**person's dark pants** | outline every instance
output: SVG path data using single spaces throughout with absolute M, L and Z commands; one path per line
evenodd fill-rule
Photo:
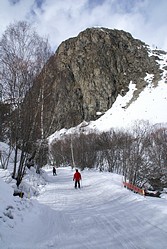
M 79 180 L 77 181 L 76 179 L 75 184 L 75 188 L 77 188 L 77 184 L 79 189 L 80 187 L 80 181 Z

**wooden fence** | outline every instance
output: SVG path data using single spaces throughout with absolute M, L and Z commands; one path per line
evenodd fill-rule
M 127 182 L 123 182 L 124 187 L 126 187 L 126 188 L 131 190 L 135 192 L 136 193 L 138 193 L 144 196 L 145 196 L 145 190 L 138 187 L 132 184 Z

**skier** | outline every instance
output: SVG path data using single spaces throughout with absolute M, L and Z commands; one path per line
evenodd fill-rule
M 77 184 L 79 189 L 80 187 L 81 174 L 78 172 L 78 169 L 76 169 L 76 171 L 73 177 L 73 182 L 75 179 L 75 188 L 77 188 Z
M 56 174 L 56 169 L 53 165 L 53 176 L 57 175 Z

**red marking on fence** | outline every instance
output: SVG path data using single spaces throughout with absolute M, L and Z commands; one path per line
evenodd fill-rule
M 139 188 L 136 186 L 132 184 L 127 182 L 123 182 L 124 187 L 126 187 L 128 189 L 133 190 L 133 191 L 142 195 L 145 195 L 145 191 L 143 189 Z

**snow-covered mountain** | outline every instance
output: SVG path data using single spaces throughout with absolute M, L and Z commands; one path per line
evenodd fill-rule
M 69 39 L 61 43 L 53 56 L 49 60 L 46 66 L 46 69 L 34 84 L 25 102 L 26 109 L 31 109 L 31 116 L 36 119 L 36 130 L 41 129 L 41 123 L 40 119 L 36 113 L 37 105 L 40 109 L 38 98 L 42 90 L 42 85 L 44 89 L 43 102 L 43 127 L 43 132 L 47 137 L 56 131 L 65 128 L 69 129 L 71 127 L 77 126 L 85 120 L 89 122 L 98 118 L 100 113 L 106 113 L 112 107 L 115 102 L 120 102 L 124 101 L 123 109 L 127 107 L 124 100 L 119 100 L 120 97 L 133 92 L 133 96 L 129 97 L 133 103 L 143 91 L 146 87 L 148 88 L 156 86 L 162 77 L 162 72 L 159 67 L 159 63 L 165 72 L 166 60 L 166 52 L 159 50 L 151 50 L 149 46 L 140 40 L 133 38 L 131 34 L 121 30 L 102 28 L 89 28 L 77 34 L 78 36 Z M 33 137 L 34 141 L 38 138 L 34 137 L 39 134 L 36 131 Z M 120 116 L 124 113 L 119 111 Z
M 159 54 L 157 62 L 158 62 L 160 66 L 161 71 L 162 69 L 161 79 L 155 87 L 153 82 L 154 76 L 153 74 L 148 74 L 145 78 L 146 86 L 142 92 L 139 95 L 137 99 L 134 99 L 134 93 L 136 89 L 136 85 L 131 81 L 129 85 L 129 90 L 125 96 L 118 95 L 117 99 L 109 110 L 105 113 L 97 112 L 100 117 L 96 121 L 84 122 L 77 126 L 69 129 L 64 129 L 57 131 L 48 138 L 51 143 L 55 138 L 63 137 L 63 135 L 79 132 L 83 129 L 85 133 L 90 131 L 95 132 L 99 132 L 108 131 L 113 128 L 120 129 L 129 129 L 133 126 L 136 121 L 148 121 L 152 125 L 156 125 L 158 124 L 166 126 L 167 124 L 167 116 L 166 112 L 167 108 L 167 53 Z M 156 50 L 150 50 L 150 56 L 156 56 Z

